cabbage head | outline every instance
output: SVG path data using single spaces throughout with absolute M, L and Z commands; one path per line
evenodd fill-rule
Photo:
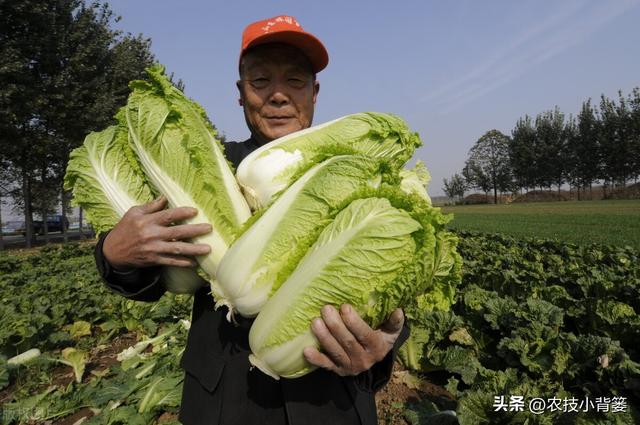
M 241 193 L 232 171 L 224 156 L 222 144 L 215 138 L 216 134 L 203 109 L 170 83 L 161 67 L 154 67 L 148 70 L 150 81 L 135 81 L 130 84 L 132 90 L 125 108 L 125 115 L 129 133 L 129 143 L 153 189 L 167 198 L 170 207 L 192 207 L 198 210 L 197 216 L 183 223 L 210 223 L 214 229 L 209 234 L 193 238 L 191 242 L 211 245 L 211 253 L 196 258 L 202 269 L 213 279 L 220 261 L 235 238 L 241 226 L 251 215 L 249 207 Z
M 380 160 L 360 155 L 338 155 L 330 158 L 312 167 L 278 197 L 276 201 L 260 215 L 246 223 L 248 228 L 231 247 L 220 263 L 212 291 L 218 306 L 224 305 L 246 317 L 255 317 L 269 297 L 279 288 L 321 232 L 348 203 L 355 198 L 364 196 L 380 186 L 382 180 L 393 179 L 393 173 L 387 173 L 388 165 Z
M 411 132 L 404 120 L 394 115 L 372 112 L 364 112 L 350 115 L 284 136 L 264 145 L 251 153 L 241 162 L 236 173 L 236 177 L 251 208 L 255 210 L 268 206 L 280 192 L 288 187 L 303 173 L 314 165 L 334 155 L 352 155 L 357 154 L 386 159 L 391 166 L 398 170 L 410 159 L 416 148 L 422 145 L 417 133 Z
M 152 201 L 154 195 L 133 153 L 128 145 L 127 129 L 121 112 L 116 116 L 121 124 L 111 126 L 100 132 L 90 133 L 85 139 L 83 144 L 71 152 L 64 180 L 65 189 L 73 191 L 72 203 L 83 208 L 88 221 L 99 234 L 113 228 L 126 212 L 131 208 Z M 162 270 L 162 280 L 168 291 L 175 293 L 193 293 L 205 283 L 193 268 L 165 267 Z
M 445 231 L 443 227 L 448 219 L 417 195 L 408 195 L 397 187 L 390 187 L 383 184 L 376 197 L 356 199 L 336 215 L 332 222 L 326 226 L 292 273 L 261 309 L 250 330 L 251 363 L 274 378 L 284 377 L 291 378 L 303 376 L 315 368 L 304 360 L 303 349 L 308 346 L 320 347 L 310 328 L 311 321 L 320 315 L 321 308 L 328 304 L 338 307 L 345 303 L 350 303 L 373 328 L 379 326 L 395 308 L 413 303 L 419 293 L 441 291 L 440 298 L 452 298 L 456 279 L 444 282 L 439 288 L 434 285 L 434 269 L 437 255 L 437 234 Z

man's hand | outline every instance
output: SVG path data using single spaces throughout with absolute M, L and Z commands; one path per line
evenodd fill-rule
M 122 271 L 130 269 L 160 265 L 188 267 L 195 267 L 197 263 L 193 257 L 209 253 L 211 249 L 209 245 L 184 242 L 182 240 L 209 233 L 212 229 L 209 223 L 181 225 L 171 225 L 197 215 L 197 209 L 187 207 L 175 208 L 164 210 L 167 203 L 166 198 L 162 197 L 147 204 L 130 208 L 104 240 L 103 253 L 108 262 L 116 269 Z
M 324 352 L 324 354 L 312 347 L 305 348 L 303 353 L 307 361 L 312 364 L 332 371 L 341 376 L 356 375 L 371 368 L 374 364 L 382 360 L 392 348 L 402 329 L 404 321 L 404 315 L 401 309 L 394 310 L 387 321 L 376 330 L 372 329 L 349 304 L 343 304 L 338 312 L 334 307 L 327 305 L 321 311 L 322 318 L 314 319 L 311 326 L 313 332 L 318 339 Z

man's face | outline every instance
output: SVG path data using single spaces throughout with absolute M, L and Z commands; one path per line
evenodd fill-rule
M 241 78 L 237 83 L 240 94 L 240 103 L 244 108 L 246 122 L 259 142 L 264 143 L 310 126 L 313 118 L 314 107 L 319 89 L 319 84 L 314 78 L 309 61 L 298 49 L 288 45 L 274 43 L 256 47 L 243 56 L 241 66 Z

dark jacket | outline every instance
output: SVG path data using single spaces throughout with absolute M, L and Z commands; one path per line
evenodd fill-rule
M 179 420 L 184 424 L 263 425 L 341 425 L 372 425 L 377 423 L 374 395 L 389 379 L 396 350 L 409 335 L 406 326 L 392 352 L 382 361 L 358 376 L 344 378 L 323 369 L 319 369 L 301 378 L 275 380 L 256 369 L 250 370 L 248 334 L 252 320 L 240 318 L 237 327 L 225 319 L 226 309 L 214 310 L 214 303 L 207 287 L 195 293 L 191 327 L 181 364 L 186 372 Z M 105 234 L 99 239 L 95 253 L 98 268 L 108 287 L 127 298 L 143 301 L 156 301 L 164 294 L 165 289 L 160 279 L 159 268 L 147 268 L 124 274 L 113 271 L 101 253 Z M 253 138 L 241 143 L 225 143 L 225 155 L 236 168 L 241 160 L 259 146 Z

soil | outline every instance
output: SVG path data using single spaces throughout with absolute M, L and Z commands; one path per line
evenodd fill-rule
M 91 361 L 86 365 L 85 372 L 85 378 L 90 377 L 92 371 L 96 372 L 100 372 L 108 368 L 112 365 L 118 363 L 116 356 L 127 348 L 136 344 L 137 338 L 135 333 L 126 333 L 115 338 L 106 346 L 97 349 L 91 356 Z
M 76 423 L 84 418 L 86 418 L 85 420 L 93 416 L 94 414 L 89 408 L 85 407 L 77 411 L 71 415 L 52 423 L 58 425 L 72 425 Z
M 174 421 L 177 421 L 177 415 L 172 413 L 166 412 L 161 414 L 158 418 L 155 423 L 157 424 L 161 424 Z
M 436 404 L 442 409 L 450 409 L 455 410 L 456 402 L 454 398 L 445 388 L 430 381 L 428 376 L 421 376 L 419 380 L 414 381 L 405 379 L 406 372 L 398 362 L 394 366 L 393 375 L 389 383 L 376 394 L 376 403 L 380 425 L 410 425 L 403 415 L 405 405 L 422 401 L 428 400 Z

